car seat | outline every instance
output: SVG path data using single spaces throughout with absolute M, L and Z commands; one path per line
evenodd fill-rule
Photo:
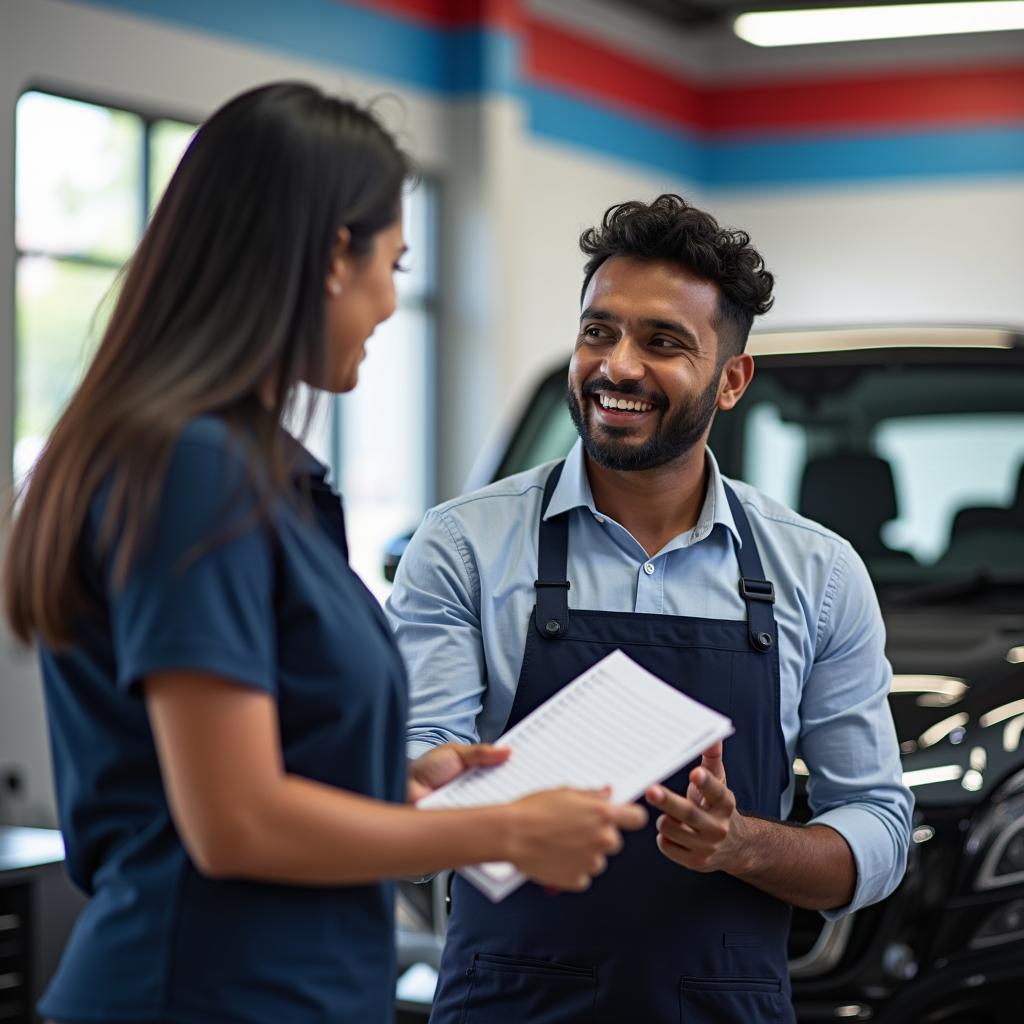
M 1024 464 L 1020 470 L 1014 503 L 1009 507 L 989 506 L 965 507 L 956 512 L 951 529 L 950 544 L 969 533 L 997 530 L 1024 530 Z
M 887 461 L 873 454 L 848 452 L 810 459 L 804 469 L 800 490 L 799 509 L 802 514 L 843 536 L 865 560 L 881 558 L 915 561 L 908 552 L 895 550 L 885 544 L 881 536 L 881 526 L 897 517 L 898 511 L 892 469 Z

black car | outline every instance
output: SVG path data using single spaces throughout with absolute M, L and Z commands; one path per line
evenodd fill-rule
M 917 798 L 906 879 L 889 899 L 832 923 L 813 912 L 795 910 L 789 943 L 793 996 L 800 1022 L 869 1020 L 907 1024 L 1005 1024 L 1024 1020 L 1024 336 L 1006 328 L 875 327 L 754 334 L 748 347 L 758 362 L 754 380 L 739 407 L 717 417 L 709 442 L 725 475 L 743 479 L 847 537 L 865 560 L 881 602 L 894 674 L 890 700 L 900 740 L 905 779 Z M 402 885 L 399 902 L 400 1011 L 407 1020 L 422 1019 L 444 936 L 446 878 L 426 886 Z M 561 365 L 544 378 L 493 464 L 493 480 L 564 455 L 577 437 L 563 403 L 567 366 Z M 801 782 L 807 770 L 798 759 L 794 820 L 808 815 Z M 404 540 L 390 554 L 392 574 Z

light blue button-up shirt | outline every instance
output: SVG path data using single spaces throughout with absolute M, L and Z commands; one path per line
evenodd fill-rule
M 847 839 L 857 865 L 857 887 L 850 906 L 824 915 L 834 917 L 885 898 L 902 878 L 909 841 L 913 796 L 903 784 L 897 740 L 887 701 L 892 672 L 884 654 L 884 628 L 872 584 L 861 559 L 844 539 L 739 481 L 730 481 L 745 509 L 767 578 L 775 585 L 781 683 L 781 724 L 789 759 L 801 758 L 809 771 L 808 794 L 814 822 L 832 827 Z M 539 516 L 550 463 L 509 478 L 430 510 L 404 553 L 387 610 L 412 680 L 407 752 L 411 758 L 442 742 L 494 741 L 505 729 L 519 677 L 537 576 Z M 708 487 L 698 522 L 651 557 L 623 526 L 601 513 L 594 502 L 579 441 L 569 455 L 546 515 L 570 512 L 568 564 L 570 607 L 744 621 L 747 611 L 737 588 L 739 538 L 715 458 L 708 452 Z M 787 818 L 793 803 L 793 782 L 780 799 L 779 818 Z

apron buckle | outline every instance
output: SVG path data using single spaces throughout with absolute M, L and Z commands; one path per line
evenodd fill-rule
M 773 582 L 766 580 L 759 580 L 746 577 L 741 577 L 739 581 L 739 591 L 745 601 L 763 601 L 773 604 L 775 603 L 775 594 Z

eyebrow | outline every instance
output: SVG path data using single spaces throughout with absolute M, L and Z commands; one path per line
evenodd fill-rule
M 641 318 L 638 322 L 640 326 L 654 330 L 663 330 L 682 335 L 699 348 L 699 340 L 692 330 L 679 322 L 660 318 Z M 589 307 L 582 312 L 580 320 L 593 320 L 605 322 L 620 323 L 622 319 L 607 310 L 595 307 Z

